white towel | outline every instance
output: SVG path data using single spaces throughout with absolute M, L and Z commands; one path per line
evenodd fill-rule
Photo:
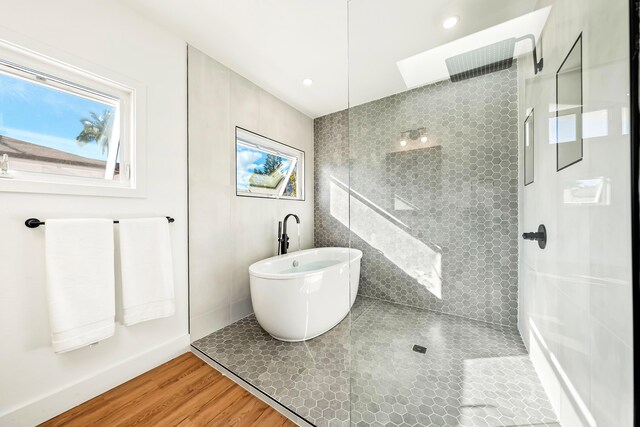
M 114 257 L 113 219 L 46 219 L 45 238 L 47 289 L 53 348 L 56 353 L 67 352 L 106 339 L 115 333 Z
M 132 219 L 120 220 L 120 250 L 122 278 L 123 315 L 125 325 L 132 325 L 141 322 L 173 315 L 175 311 L 173 273 L 168 220 L 164 218 Z

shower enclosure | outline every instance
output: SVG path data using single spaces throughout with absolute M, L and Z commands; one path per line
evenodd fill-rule
M 358 296 L 348 316 L 331 331 L 302 343 L 276 341 L 262 330 L 251 315 L 195 341 L 194 348 L 240 378 L 258 394 L 274 400 L 301 424 L 326 425 L 523 426 L 632 426 L 634 413 L 633 367 L 631 129 L 633 120 L 630 57 L 629 2 L 625 0 L 483 0 L 479 1 L 349 0 L 347 4 L 348 41 L 348 93 L 342 110 L 314 119 L 314 247 L 352 248 L 362 251 Z M 311 282 L 299 292 L 314 294 Z

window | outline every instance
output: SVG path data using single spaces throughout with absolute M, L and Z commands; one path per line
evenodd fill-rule
M 237 195 L 242 196 L 276 198 L 299 200 L 304 200 L 304 152 L 289 146 L 241 128 L 236 126 L 236 173 Z
M 133 151 L 133 90 L 102 78 L 10 45 L 0 44 L 0 160 L 5 154 L 9 171 L 2 176 L 13 181 L 25 181 L 130 188 L 134 188 Z M 0 183 L 5 184 L 7 180 L 0 179 Z

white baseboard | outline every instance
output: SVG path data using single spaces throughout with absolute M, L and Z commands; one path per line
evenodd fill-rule
M 95 374 L 31 402 L 23 406 L 0 415 L 0 426 L 9 426 L 13 427 L 26 426 L 33 426 L 43 422 L 123 383 L 190 350 L 190 336 L 185 334 L 161 345 L 151 348 L 145 352 L 121 361 Z

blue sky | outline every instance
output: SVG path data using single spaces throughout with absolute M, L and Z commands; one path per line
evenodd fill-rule
M 247 147 L 237 144 L 237 188 L 240 190 L 247 190 L 249 187 L 249 180 L 255 169 L 262 169 L 265 163 L 267 156 L 267 154 L 257 149 Z M 286 164 L 288 161 L 285 157 L 280 159 Z
M 79 119 L 89 117 L 89 112 L 94 112 L 99 115 L 103 113 L 105 109 L 114 109 L 110 106 L 35 83 L 0 73 L 0 134 L 74 154 L 94 159 L 105 160 L 107 156 L 96 143 L 89 143 L 82 146 L 74 139 L 84 129 Z
M 252 174 L 254 169 L 261 169 L 264 165 L 266 158 L 266 154 L 263 152 L 256 149 L 248 148 L 237 144 L 237 188 L 241 190 L 247 190 L 249 186 L 249 179 Z

